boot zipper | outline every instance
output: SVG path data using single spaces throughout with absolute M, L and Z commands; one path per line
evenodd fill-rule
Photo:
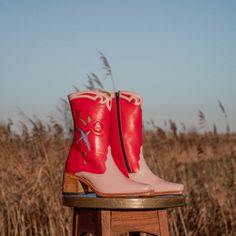
M 121 147 L 123 155 L 128 173 L 131 173 L 131 169 L 128 162 L 127 156 L 125 150 L 123 138 L 122 133 L 121 121 L 120 114 L 120 93 L 119 91 L 115 93 L 116 97 L 117 109 L 117 114 L 118 122 L 119 132 Z

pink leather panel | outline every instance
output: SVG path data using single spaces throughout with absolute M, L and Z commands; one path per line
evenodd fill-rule
M 96 186 L 96 190 L 103 193 L 115 194 L 116 193 L 136 193 L 135 195 L 139 195 L 137 193 L 148 192 L 153 191 L 152 187 L 148 184 L 145 184 L 137 182 L 128 178 L 121 173 L 117 167 L 111 154 L 110 147 L 108 147 L 108 156 L 106 161 L 106 165 L 107 169 L 105 173 L 101 174 L 97 174 L 85 172 L 80 172 L 76 173 L 76 175 L 81 176 L 87 179 L 94 186 Z

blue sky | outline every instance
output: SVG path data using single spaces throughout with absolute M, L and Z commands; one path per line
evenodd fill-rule
M 109 60 L 112 68 L 117 89 L 136 91 L 142 95 L 144 100 L 143 113 L 145 120 L 152 118 L 159 126 L 163 127 L 164 121 L 170 119 L 176 121 L 178 127 L 182 121 L 190 129 L 194 124 L 198 129 L 198 109 L 202 110 L 206 116 L 210 129 L 214 122 L 220 131 L 225 131 L 225 125 L 224 118 L 216 102 L 220 100 L 228 113 L 231 129 L 236 131 L 236 14 L 236 1 L 205 0 L 195 1 L 163 1 L 156 0 L 102 1 L 83 0 L 71 1 L 1 1 L 0 3 L 0 120 L 5 120 L 9 117 L 16 121 L 20 120 L 17 107 L 19 107 L 28 115 L 34 114 L 46 119 L 48 115 L 54 112 L 59 104 L 60 98 L 67 98 L 68 94 L 72 92 L 74 84 L 82 90 L 87 81 L 86 73 L 93 72 L 102 77 L 103 73 L 98 51 L 103 52 Z M 107 89 L 111 88 L 111 82 L 107 79 L 104 83 Z

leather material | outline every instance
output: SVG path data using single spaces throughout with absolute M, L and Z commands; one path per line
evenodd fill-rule
M 141 147 L 139 164 L 140 166 L 140 170 L 135 173 L 130 173 L 129 175 L 130 179 L 143 183 L 149 184 L 154 188 L 154 192 L 156 193 L 169 194 L 182 194 L 184 190 L 184 186 L 183 184 L 179 184 L 167 181 L 154 174 L 147 165 L 147 164 L 143 156 L 142 147 Z
M 124 175 L 128 177 L 128 173 L 126 165 L 124 159 L 121 147 L 119 136 L 120 136 L 119 132 L 118 123 L 118 119 L 117 108 L 116 99 L 114 93 L 112 95 L 112 103 L 111 116 L 112 118 L 110 126 L 110 142 L 112 155 L 117 166 Z
M 142 153 L 142 99 L 139 95 L 132 92 L 126 91 L 120 91 L 119 100 L 120 114 L 122 135 L 127 159 L 130 171 L 129 174 L 127 168 L 122 151 L 121 144 L 118 140 L 118 138 L 116 142 L 113 141 L 117 135 L 118 129 L 117 115 L 114 108 L 117 102 L 113 97 L 112 104 L 112 131 L 110 140 L 111 140 L 112 155 L 116 158 L 115 161 L 120 170 L 126 175 L 128 174 L 129 178 L 139 182 L 144 183 L 151 184 L 156 194 L 162 193 L 169 194 L 167 193 L 179 194 L 183 193 L 184 189 L 184 185 L 170 182 L 164 180 L 152 173 L 152 172 L 146 163 Z
M 105 167 L 105 162 L 107 155 L 107 148 L 109 144 L 109 136 L 108 138 L 110 120 L 111 98 L 104 93 L 98 92 L 89 91 L 87 92 L 80 92 L 73 94 L 69 95 L 70 105 L 73 118 L 74 126 L 74 135 L 73 142 L 71 146 L 67 160 L 66 165 L 65 171 L 69 173 L 75 173 L 79 171 L 85 171 L 95 173 L 104 173 L 106 168 Z
M 152 187 L 148 184 L 143 184 L 135 181 L 128 178 L 120 172 L 115 163 L 111 154 L 111 149 L 112 148 L 108 147 L 108 152 L 106 162 L 106 167 L 107 169 L 105 173 L 101 174 L 97 174 L 86 172 L 80 172 L 76 173 L 77 176 L 81 176 L 88 180 L 94 186 L 96 186 L 96 190 L 103 193 L 109 192 L 109 194 L 115 194 L 124 193 L 131 194 L 129 193 L 149 192 L 153 191 Z
M 142 108 L 141 106 L 142 102 L 142 98 L 136 94 L 130 92 L 120 91 L 119 102 L 119 107 L 122 135 L 124 142 L 124 146 L 128 161 L 128 164 L 130 168 L 130 172 L 133 173 L 137 172 L 139 169 L 140 148 L 142 144 Z M 111 116 L 112 116 L 110 141 L 112 153 L 116 164 L 121 171 L 128 177 L 128 170 L 121 147 L 121 143 L 119 139 L 118 115 L 117 112 L 117 102 L 113 93 Z
M 142 108 L 141 106 L 142 102 L 142 98 L 133 93 L 129 92 L 125 92 L 121 91 L 120 94 L 120 114 L 122 130 L 122 135 L 123 137 L 125 150 L 131 172 L 132 173 L 136 173 L 139 169 L 139 160 L 140 148 L 142 144 Z
M 110 93 L 102 92 L 87 91 L 85 92 L 79 92 L 69 95 L 69 98 L 74 125 L 74 136 L 73 140 L 66 163 L 65 172 L 69 174 L 74 174 L 87 180 L 87 185 L 91 185 L 97 194 L 103 196 L 109 196 L 109 194 L 125 195 L 127 194 L 137 196 L 149 195 L 153 190 L 151 186 L 147 184 L 139 183 L 126 177 L 117 167 L 113 159 L 109 146 L 110 122 L 112 103 L 112 97 Z M 117 140 L 116 136 L 113 140 Z M 66 185 L 63 189 L 67 189 Z

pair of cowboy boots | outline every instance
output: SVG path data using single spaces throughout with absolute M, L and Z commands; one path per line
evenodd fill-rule
M 183 194 L 184 185 L 168 182 L 153 174 L 145 162 L 142 151 L 142 98 L 138 95 L 131 92 L 123 91 L 114 93 L 99 91 L 86 91 L 84 92 L 77 92 L 69 95 L 69 99 L 74 125 L 74 138 L 67 159 L 65 169 L 63 187 L 63 194 L 79 193 L 83 193 L 93 190 L 98 196 L 111 197 L 140 196 L 150 196 L 170 194 Z

